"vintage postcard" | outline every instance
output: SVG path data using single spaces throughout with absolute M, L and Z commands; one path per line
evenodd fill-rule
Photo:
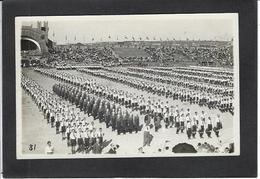
M 57 16 L 15 17 L 16 39 L 16 99 L 17 159 L 83 158 L 149 157 L 222 156 L 229 156 L 240 155 L 239 55 L 238 14 L 233 13 L 205 14 L 196 14 L 141 15 Z

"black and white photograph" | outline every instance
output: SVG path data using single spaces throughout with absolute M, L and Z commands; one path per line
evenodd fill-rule
M 31 16 L 15 18 L 16 112 L 16 159 L 97 158 L 164 157 L 240 156 L 239 52 L 238 13 L 196 13 L 194 14 L 116 15 L 53 16 Z

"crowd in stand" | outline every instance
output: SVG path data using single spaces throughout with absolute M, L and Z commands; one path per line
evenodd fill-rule
M 232 46 L 228 45 L 222 46 L 213 46 L 201 47 L 181 44 L 177 45 L 170 46 L 166 45 L 156 46 L 143 46 L 141 45 L 134 47 L 138 50 L 142 49 L 150 55 L 146 57 L 137 56 L 125 57 L 120 57 L 113 49 L 113 45 L 85 45 L 80 43 L 76 44 L 64 45 L 56 46 L 51 52 L 49 57 L 48 62 L 53 62 L 60 64 L 64 63 L 64 60 L 67 63 L 90 63 L 111 65 L 116 64 L 120 62 L 126 63 L 159 62 L 167 62 L 189 61 L 201 63 L 202 62 L 214 62 L 215 65 L 224 66 L 233 66 L 233 57 Z
M 52 62 L 50 61 L 58 62 L 59 64 L 75 62 L 84 63 L 93 63 L 98 64 L 107 63 L 112 62 L 110 61 L 118 62 L 118 60 L 116 56 L 115 58 L 114 52 L 108 47 L 97 47 L 83 46 L 71 45 L 67 45 L 65 46 L 57 46 L 52 54 L 50 54 L 49 61 Z
M 233 115 L 233 98 L 229 94 L 227 90 L 223 92 L 219 90 L 215 86 L 215 89 L 209 85 L 204 84 L 200 86 L 199 83 L 179 80 L 176 79 L 175 83 L 171 84 L 165 83 L 151 79 L 153 75 L 152 74 L 146 75 L 146 79 L 142 76 L 141 78 L 135 78 L 140 76 L 138 73 L 131 77 L 130 72 L 118 72 L 120 73 L 114 72 L 101 70 L 97 71 L 86 69 L 80 69 L 79 71 L 95 76 L 102 77 L 114 81 L 119 82 L 144 91 L 162 96 L 166 96 L 166 98 L 172 98 L 176 100 L 178 99 L 184 102 L 188 102 L 192 104 L 198 104 L 201 106 L 206 106 L 211 109 L 218 108 L 220 111 L 225 112 L 230 111 Z M 218 88 L 222 90 L 222 86 Z M 117 75 L 114 74 L 117 73 Z
M 145 47 L 144 50 L 152 56 L 152 58 L 157 60 L 158 61 L 162 61 L 166 60 L 171 61 L 175 61 L 175 55 L 178 54 L 184 56 L 193 61 L 201 62 L 202 61 L 211 61 L 223 66 L 233 66 L 233 57 L 232 46 L 216 47 L 203 47 L 185 46 L 181 46 L 178 45 L 174 46 L 170 46 L 172 47 L 167 46 L 153 47 Z

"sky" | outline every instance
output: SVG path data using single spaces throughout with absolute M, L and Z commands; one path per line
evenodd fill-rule
M 49 16 L 43 17 L 37 17 L 19 18 L 23 25 L 33 25 L 35 28 L 37 20 L 44 21 L 48 21 L 49 27 L 49 38 L 58 44 L 75 43 L 81 42 L 82 43 L 86 43 L 106 41 L 119 41 L 134 40 L 140 40 L 140 36 L 144 41 L 148 37 L 149 40 L 168 40 L 166 39 L 173 40 L 173 39 L 180 40 L 186 40 L 187 38 L 191 40 L 231 40 L 237 33 L 236 14 L 209 14 L 205 15 L 199 14 L 195 15 L 137 15 L 105 16 L 65 16 L 53 17 Z

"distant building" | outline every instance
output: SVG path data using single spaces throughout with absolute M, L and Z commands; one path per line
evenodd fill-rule
M 44 21 L 43 23 L 39 21 L 37 22 L 37 26 L 35 29 L 32 25 L 30 26 L 22 26 L 21 39 L 21 50 L 22 52 L 35 51 L 35 54 L 43 55 L 44 56 L 48 55 L 49 51 L 48 49 L 53 47 L 53 43 L 52 41 L 48 39 L 48 35 L 49 31 L 48 22 Z

